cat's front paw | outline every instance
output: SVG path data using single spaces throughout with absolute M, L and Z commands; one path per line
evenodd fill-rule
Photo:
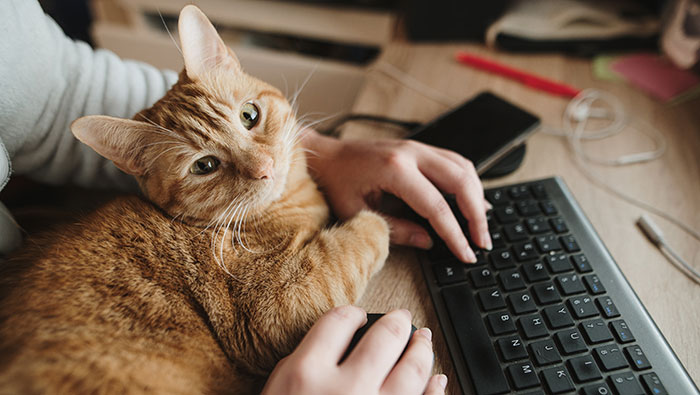
M 368 246 L 371 246 L 375 252 L 375 260 L 376 264 L 373 272 L 380 270 L 389 254 L 390 230 L 388 223 L 382 216 L 372 211 L 366 210 L 362 210 L 356 216 L 352 218 L 353 227 L 363 234 Z

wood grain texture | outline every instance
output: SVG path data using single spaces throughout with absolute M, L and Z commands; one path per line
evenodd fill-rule
M 489 90 L 540 116 L 545 126 L 559 129 L 567 100 L 533 90 L 518 83 L 457 64 L 452 58 L 456 50 L 466 50 L 582 88 L 595 88 L 609 92 L 620 98 L 635 126 L 646 122 L 661 131 L 668 140 L 668 151 L 657 161 L 620 168 L 593 166 L 594 171 L 606 182 L 698 229 L 700 224 L 700 100 L 669 108 L 626 84 L 593 80 L 589 60 L 553 55 L 518 55 L 499 53 L 477 45 L 418 45 L 395 43 L 386 49 L 379 61 L 389 63 L 453 99 L 456 105 L 483 90 Z M 696 304 L 700 299 L 700 288 L 671 264 L 636 228 L 635 221 L 644 211 L 607 193 L 590 182 L 575 164 L 565 139 L 539 132 L 528 141 L 527 154 L 521 168 L 509 176 L 485 183 L 486 187 L 558 175 L 564 179 L 614 258 L 694 381 L 700 381 L 700 314 Z M 436 371 L 446 373 L 450 379 L 449 393 L 460 392 L 428 292 L 413 251 L 395 247 L 385 268 L 372 282 L 360 305 L 369 311 L 384 312 L 403 306 L 413 312 L 415 326 L 429 326 L 435 332 Z M 439 103 L 401 84 L 375 69 L 369 75 L 353 111 L 421 121 L 427 121 L 447 110 L 448 106 Z M 585 148 L 595 155 L 609 158 L 654 147 L 648 137 L 636 131 L 629 130 L 603 142 L 586 143 Z M 652 216 L 663 230 L 669 243 L 696 268 L 700 268 L 700 243 L 665 220 Z M 352 124 L 343 129 L 344 138 L 396 137 L 399 131 L 368 124 Z

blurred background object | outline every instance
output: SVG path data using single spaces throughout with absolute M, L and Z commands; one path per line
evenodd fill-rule
M 687 69 L 694 68 L 696 72 L 700 72 L 700 0 L 676 0 L 669 8 L 665 25 L 663 31 L 661 43 L 664 51 L 675 64 L 679 67 Z
M 643 2 L 632 0 L 602 1 L 584 0 L 518 0 L 512 2 L 501 17 L 487 29 L 486 41 L 490 46 L 512 51 L 527 52 L 560 52 L 586 56 L 591 56 L 608 51 L 629 51 L 656 48 L 660 29 L 658 13 Z
M 274 85 L 290 98 L 299 90 L 299 113 L 318 120 L 349 111 L 362 84 L 367 66 L 395 36 L 396 14 L 394 2 L 386 0 L 336 1 L 228 0 L 201 0 L 196 3 L 214 24 L 224 40 L 236 53 L 247 72 Z M 97 46 L 110 49 L 122 57 L 141 60 L 162 68 L 178 70 L 182 69 L 182 60 L 177 48 L 177 17 L 182 7 L 191 2 L 184 0 L 94 0 L 90 2 L 94 12 L 93 38 Z
M 196 3 L 211 19 L 228 45 L 236 51 L 245 69 L 253 75 L 271 83 L 291 97 L 301 88 L 299 113 L 319 120 L 349 112 L 367 73 L 388 43 L 399 41 L 481 41 L 501 50 L 516 52 L 553 52 L 584 56 L 640 51 L 651 53 L 659 51 L 662 10 L 667 10 L 662 39 L 663 49 L 678 67 L 689 68 L 697 65 L 700 51 L 700 0 L 496 0 L 490 1 L 458 0 L 200 0 Z M 188 0 L 40 0 L 43 7 L 70 36 L 113 51 L 125 58 L 141 60 L 162 68 L 181 70 L 182 60 L 177 48 L 177 15 Z

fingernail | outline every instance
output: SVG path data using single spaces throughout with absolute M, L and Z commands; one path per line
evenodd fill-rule
M 486 210 L 487 211 L 493 209 L 493 205 L 489 202 L 486 200 L 485 199 L 484 203 Z
M 409 310 L 405 309 L 400 309 L 399 311 L 407 317 L 408 317 L 410 321 L 411 318 L 411 314 Z
M 430 341 L 432 340 L 432 332 L 429 328 L 425 327 L 418 330 L 418 333 Z
M 447 376 L 443 374 L 439 374 L 437 380 L 440 386 L 444 389 L 445 389 L 448 381 Z
M 433 242 L 431 238 L 424 234 L 420 233 L 416 233 L 411 235 L 409 240 L 409 244 L 415 247 L 425 249 L 431 249 L 433 246 Z
M 484 231 L 481 236 L 481 237 L 483 241 L 483 246 L 486 250 L 491 251 L 493 247 L 491 237 L 489 232 L 488 231 Z
M 464 257 L 466 262 L 471 263 L 476 263 L 477 261 L 477 259 L 474 253 L 471 249 L 472 248 L 467 247 L 467 248 L 464 252 Z

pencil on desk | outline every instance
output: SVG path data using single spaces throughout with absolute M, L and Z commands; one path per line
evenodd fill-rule
M 456 59 L 460 63 L 512 79 L 538 90 L 552 94 L 572 98 L 579 94 L 581 90 L 566 84 L 541 77 L 526 71 L 518 69 L 466 52 L 457 52 Z

